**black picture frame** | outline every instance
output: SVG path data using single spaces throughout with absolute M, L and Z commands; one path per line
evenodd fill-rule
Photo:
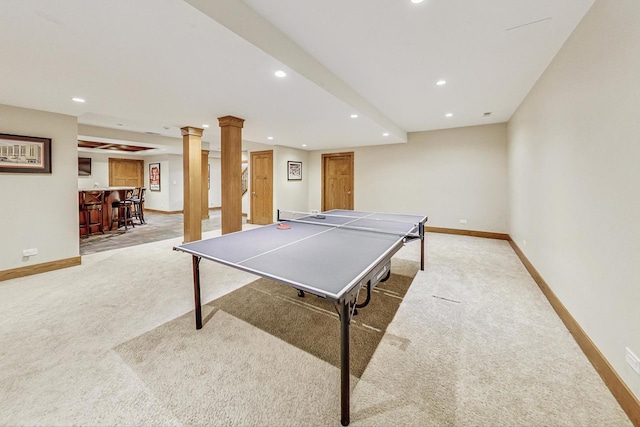
M 51 174 L 51 138 L 45 138 L 7 134 L 0 134 L 0 173 L 24 173 Z
M 81 177 L 90 177 L 91 175 L 92 163 L 92 159 L 91 158 L 79 157 L 78 160 L 78 176 Z
M 302 162 L 298 161 L 288 161 L 287 164 L 288 181 L 302 180 Z

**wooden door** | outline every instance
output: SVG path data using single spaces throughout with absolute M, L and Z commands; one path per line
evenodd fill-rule
M 346 153 L 324 154 L 322 156 L 322 210 L 341 209 L 353 210 L 354 164 L 354 152 Z
M 251 180 L 251 197 L 250 201 L 251 207 L 251 222 L 254 224 L 264 225 L 273 223 L 273 151 L 260 151 L 251 153 L 251 162 L 250 166 Z
M 122 159 L 114 158 L 109 158 L 109 186 L 119 186 L 142 187 L 144 186 L 144 160 L 138 160 Z

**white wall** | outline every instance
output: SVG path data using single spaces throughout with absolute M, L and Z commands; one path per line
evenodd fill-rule
M 427 226 L 507 233 L 507 138 L 506 123 L 435 131 L 410 133 L 408 143 L 337 150 L 332 152 L 354 151 L 354 209 L 413 214 L 423 214 L 429 217 Z M 332 151 L 315 151 L 310 158 L 309 210 L 321 210 L 321 154 Z M 467 220 L 467 224 L 460 224 L 461 219 Z
M 273 201 L 274 213 L 274 221 L 277 217 L 277 210 L 280 209 L 284 210 L 309 211 L 308 200 L 309 176 L 308 170 L 309 158 L 309 152 L 288 147 L 276 146 L 274 150 L 274 157 L 273 164 L 274 170 L 273 174 L 274 180 L 274 197 Z M 297 161 L 302 162 L 302 180 L 288 180 L 288 161 Z
M 159 209 L 173 212 L 182 211 L 184 208 L 184 174 L 183 163 L 184 163 L 182 155 L 167 155 L 167 162 L 161 162 L 161 165 L 168 174 L 163 173 L 164 177 L 162 180 L 162 184 L 165 188 L 161 187 L 162 192 L 169 191 L 169 205 L 168 209 Z
M 144 172 L 145 176 L 144 180 L 146 189 L 145 196 L 145 208 L 148 209 L 167 212 L 175 212 L 183 210 L 183 174 L 182 155 L 166 155 L 149 156 L 144 158 L 145 164 Z M 149 163 L 160 163 L 160 191 L 151 191 L 149 185 Z
M 209 197 L 209 207 L 221 207 L 221 159 L 217 158 L 209 157 L 208 161 L 209 163 L 210 178 Z
M 640 356 L 640 193 L 638 189 L 640 177 L 640 4 L 637 0 L 598 0 L 582 21 L 519 108 L 509 124 L 510 156 L 509 178 L 511 203 L 510 218 L 510 234 L 562 302 L 634 393 L 640 398 L 640 378 L 625 362 L 625 346 Z
M 0 105 L 0 133 L 51 138 L 51 174 L 11 173 L 0 173 L 0 194 L 2 198 L 0 212 L 0 223 L 2 227 L 0 235 L 0 270 L 6 270 L 79 256 L 77 164 L 77 122 L 75 117 L 15 107 Z M 22 257 L 22 249 L 38 248 L 38 256 Z

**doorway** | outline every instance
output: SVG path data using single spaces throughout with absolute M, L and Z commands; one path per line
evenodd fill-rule
M 341 153 L 322 154 L 322 210 L 341 209 L 354 210 L 354 201 L 353 189 L 354 185 L 354 152 Z
M 251 222 L 254 224 L 265 225 L 273 223 L 273 151 L 263 151 L 251 152 L 250 162 L 251 188 L 250 211 L 251 209 Z

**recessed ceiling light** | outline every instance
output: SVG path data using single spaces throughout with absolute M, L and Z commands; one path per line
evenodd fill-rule
M 382 134 L 384 135 L 382 136 L 386 136 L 385 137 L 390 135 L 388 134 L 390 133 L 386 132 Z
M 452 113 L 448 113 L 444 115 L 447 117 L 451 117 L 454 115 Z
M 268 140 L 272 140 L 275 138 L 272 136 L 268 136 L 267 138 Z
M 209 128 L 210 125 L 206 124 L 203 124 L 202 127 L 205 128 Z
M 85 102 L 85 99 L 77 97 L 73 97 L 72 99 L 74 102 L 83 103 Z
M 446 81 L 444 80 L 438 80 L 436 83 L 436 85 L 441 86 L 446 84 Z
M 412 3 L 417 4 L 421 3 L 424 1 L 422 0 L 411 0 Z
M 302 144 L 302 147 L 307 147 L 307 144 Z
M 358 114 L 351 114 L 350 117 L 353 118 L 358 118 Z
M 282 71 L 283 70 L 279 70 L 274 73 L 276 77 L 278 77 L 282 78 L 286 76 L 287 75 L 286 72 Z

